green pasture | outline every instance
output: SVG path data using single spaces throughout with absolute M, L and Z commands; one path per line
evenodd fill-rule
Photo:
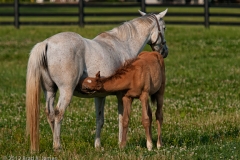
M 105 122 L 101 136 L 102 148 L 94 149 L 95 125 L 95 112 L 93 99 L 78 98 L 74 97 L 66 112 L 61 129 L 62 133 L 61 138 L 63 148 L 60 153 L 55 153 L 52 148 L 52 134 L 44 112 L 44 99 L 42 95 L 40 123 L 40 152 L 31 156 L 29 149 L 29 140 L 25 135 L 25 80 L 27 63 L 30 50 L 35 44 L 57 33 L 64 31 L 71 31 L 76 32 L 87 38 L 91 39 L 103 31 L 109 30 L 115 26 L 88 26 L 82 28 L 72 26 L 61 27 L 57 26 L 21 26 L 19 31 L 12 26 L 0 27 L 0 159 L 44 158 L 61 159 L 149 159 L 190 159 L 217 159 L 240 159 L 240 36 L 240 27 L 211 27 L 207 30 L 202 26 L 177 26 L 167 25 L 166 38 L 169 49 L 169 55 L 165 60 L 167 81 L 164 102 L 164 120 L 162 132 L 164 145 L 161 149 L 157 150 L 156 145 L 157 136 L 155 118 L 153 122 L 153 138 L 154 144 L 153 151 L 148 151 L 146 147 L 145 133 L 141 123 L 141 107 L 139 101 L 135 99 L 132 109 L 127 148 L 121 150 L 118 146 L 118 126 L 117 103 L 115 96 L 107 96 L 105 110 Z M 144 50 L 150 50 L 149 45 Z M 152 106 L 153 113 L 156 107 Z

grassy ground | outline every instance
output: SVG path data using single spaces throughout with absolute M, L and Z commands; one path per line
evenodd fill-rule
M 23 27 L 19 30 L 9 27 L 0 27 L 0 123 L 0 159 L 13 158 L 17 159 L 32 158 L 82 159 L 240 159 L 240 64 L 240 38 L 240 27 L 212 27 L 208 29 L 198 26 L 167 26 L 166 37 L 169 48 L 169 56 L 165 59 L 167 80 L 164 105 L 163 138 L 164 146 L 158 151 L 155 145 L 153 151 L 149 152 L 145 146 L 145 137 L 144 130 L 141 124 L 141 107 L 138 100 L 134 101 L 128 137 L 128 143 L 126 149 L 120 150 L 118 146 L 118 135 L 117 102 L 114 96 L 107 97 L 105 109 L 105 123 L 102 132 L 102 148 L 97 150 L 94 147 L 95 125 L 95 112 L 93 99 L 73 98 L 72 102 L 65 115 L 62 127 L 62 141 L 63 149 L 61 153 L 54 153 L 52 147 L 52 135 L 44 113 L 44 101 L 42 97 L 40 128 L 40 153 L 32 156 L 29 151 L 29 140 L 25 136 L 25 84 L 26 66 L 29 53 L 34 44 L 47 38 L 52 35 L 62 31 L 73 31 L 91 39 L 101 32 L 113 28 L 113 26 L 88 26 L 84 28 L 72 27 Z M 157 139 L 156 123 L 153 124 L 153 137 L 154 145 Z M 151 50 L 147 46 L 144 50 Z M 155 106 L 151 107 L 155 113 Z

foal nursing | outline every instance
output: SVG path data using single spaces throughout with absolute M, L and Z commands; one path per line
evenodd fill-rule
M 83 81 L 81 91 L 89 93 L 97 91 L 98 92 L 122 92 L 124 96 L 123 97 L 124 112 L 123 113 L 123 130 L 122 139 L 120 147 L 124 147 L 126 144 L 126 139 L 131 106 L 133 98 L 139 98 L 141 102 L 142 106 L 142 124 L 145 129 L 147 141 L 147 146 L 148 150 L 152 150 L 152 134 L 151 130 L 152 116 L 152 112 L 148 101 L 148 97 L 151 96 L 151 100 L 153 103 L 157 102 L 157 109 L 155 113 L 158 127 L 158 133 L 157 148 L 160 148 L 162 145 L 161 133 L 161 129 L 163 118 L 163 111 L 162 113 L 164 91 L 165 85 L 165 69 L 163 57 L 157 52 L 150 52 L 144 51 L 135 59 L 126 62 L 123 67 L 117 70 L 115 74 L 109 77 L 105 78 L 100 78 L 100 71 L 97 73 L 95 78 L 88 77 Z

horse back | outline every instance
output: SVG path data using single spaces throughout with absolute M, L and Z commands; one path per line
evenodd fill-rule
M 164 60 L 161 54 L 155 51 L 150 52 L 148 51 L 144 51 L 140 53 L 138 57 L 141 60 L 139 61 L 144 61 L 142 62 L 146 64 L 145 65 L 151 68 L 157 69 L 158 68 L 162 70 L 162 68 L 165 68 L 164 61 Z M 156 63 L 160 66 L 153 66 L 155 65 L 151 63 Z
M 144 85 L 149 85 L 150 93 L 151 94 L 155 93 L 157 91 L 163 86 L 165 85 L 165 69 L 164 60 L 161 54 L 157 52 L 153 51 L 154 52 L 143 51 L 145 52 L 141 52 L 138 57 L 139 59 L 138 65 L 140 65 L 142 69 L 142 74 L 144 74 L 143 77 L 145 77 L 144 83 L 149 83 Z

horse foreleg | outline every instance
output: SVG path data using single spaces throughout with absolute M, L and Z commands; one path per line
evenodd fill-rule
M 120 144 L 121 149 L 122 148 L 126 146 L 127 136 L 128 127 L 130 114 L 131 110 L 132 98 L 124 96 L 122 99 L 123 101 L 123 114 L 122 125 L 123 129 L 122 136 L 122 140 Z
M 54 91 L 47 91 L 43 92 L 45 93 L 46 104 L 46 108 L 45 112 L 47 116 L 47 120 L 49 124 L 53 134 L 54 132 L 54 120 L 55 116 L 54 109 L 54 103 L 55 95 L 56 95 Z
M 123 94 L 122 93 L 118 93 L 117 95 L 118 103 L 118 110 L 119 120 L 118 118 L 119 124 L 119 144 L 121 144 L 122 140 L 123 125 L 122 123 L 123 115 L 123 102 L 122 97 L 123 99 Z
M 96 118 L 96 132 L 95 141 L 94 145 L 95 143 L 95 148 L 100 147 L 101 145 L 100 137 L 102 126 L 103 128 L 104 120 L 104 111 L 105 97 L 97 97 L 96 99 L 95 97 L 95 102 Z
M 152 118 L 152 114 L 151 109 L 148 102 L 148 93 L 142 93 L 142 96 L 141 94 L 140 98 L 142 105 L 142 124 L 145 129 L 146 136 L 147 140 L 147 147 L 149 151 L 152 150 L 152 135 L 151 128 Z
M 57 151 L 61 149 L 60 138 L 60 134 L 61 122 L 62 122 L 65 111 L 71 100 L 73 92 L 71 89 L 67 89 L 63 90 L 60 90 L 60 95 L 55 111 L 54 129 L 53 138 L 53 146 L 55 151 Z
M 163 110 L 162 112 L 163 104 L 163 91 L 159 92 L 161 93 L 157 93 L 156 98 L 157 96 L 157 107 L 156 114 L 155 112 L 158 128 L 158 135 L 157 146 L 158 150 L 163 144 L 162 142 L 161 129 L 163 121 Z

